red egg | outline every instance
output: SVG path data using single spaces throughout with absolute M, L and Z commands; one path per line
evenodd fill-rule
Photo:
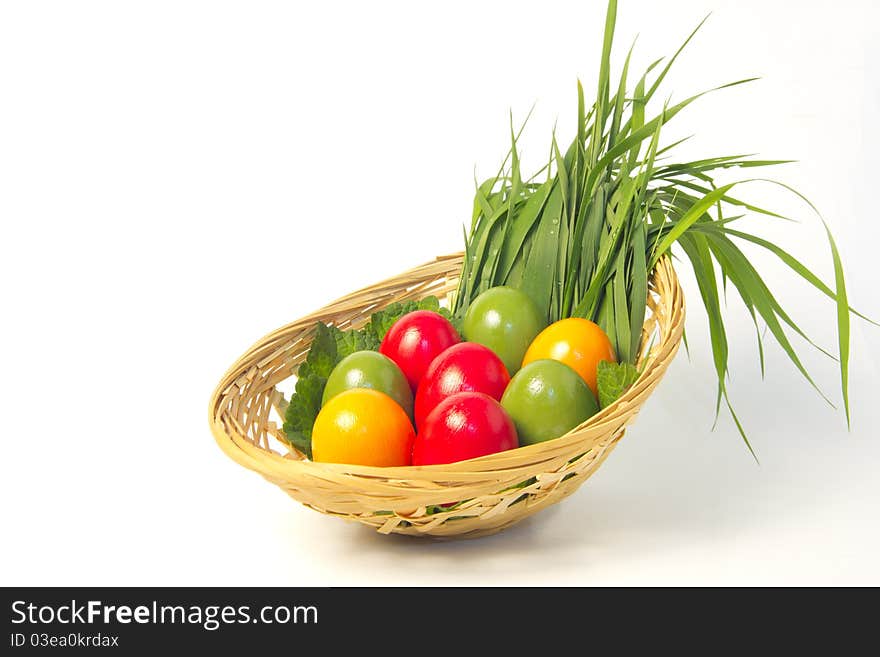
M 405 375 L 413 393 L 417 390 L 418 385 L 432 361 L 450 346 L 460 342 L 460 337 L 450 322 L 440 314 L 430 311 L 421 310 L 408 313 L 397 320 L 389 329 L 380 345 L 379 352 L 393 360 Z
M 490 349 L 480 344 L 469 342 L 461 342 L 450 347 L 436 357 L 424 375 L 416 393 L 414 409 L 414 417 L 417 427 L 421 426 L 423 420 L 440 402 L 454 394 L 465 391 L 485 393 L 496 400 L 500 400 L 510 379 L 507 369 L 499 357 Z
M 412 460 L 413 465 L 426 465 L 452 463 L 519 447 L 514 424 L 504 409 L 494 398 L 479 392 L 461 392 L 446 398 L 428 414 L 414 442 Z

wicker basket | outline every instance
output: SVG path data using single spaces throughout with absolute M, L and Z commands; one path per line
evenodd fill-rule
M 284 441 L 278 409 L 284 398 L 275 386 L 290 376 L 305 358 L 314 325 L 319 320 L 344 328 L 361 325 L 373 311 L 398 300 L 417 299 L 432 294 L 442 298 L 456 288 L 463 255 L 447 256 L 347 296 L 262 338 L 231 367 L 215 390 L 210 403 L 210 426 L 220 448 L 236 462 L 258 473 L 304 505 L 321 512 L 369 525 L 380 532 L 439 537 L 472 537 L 494 533 L 570 495 L 601 465 L 661 378 L 677 350 L 683 331 L 684 298 L 670 260 L 663 258 L 652 276 L 648 302 L 649 312 L 643 329 L 639 362 L 645 368 L 640 378 L 619 400 L 561 438 L 455 464 L 384 468 L 311 462 Z

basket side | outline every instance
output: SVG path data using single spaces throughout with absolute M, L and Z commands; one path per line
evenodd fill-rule
M 420 467 L 382 468 L 311 462 L 287 445 L 272 410 L 284 400 L 274 386 L 290 376 L 306 355 L 316 320 L 345 327 L 364 324 L 372 311 L 395 301 L 420 298 L 433 293 L 443 298 L 455 289 L 463 258 L 458 254 L 441 258 L 343 298 L 262 338 L 229 369 L 212 396 L 210 411 L 211 429 L 221 449 L 238 463 L 261 474 L 297 500 L 321 512 L 363 522 L 383 532 L 441 536 L 478 535 L 497 531 L 571 494 L 603 462 L 660 379 L 677 351 L 683 330 L 684 298 L 669 259 L 661 260 L 651 279 L 648 303 L 650 311 L 643 327 L 639 363 L 643 370 L 639 379 L 619 400 L 561 438 L 456 464 Z

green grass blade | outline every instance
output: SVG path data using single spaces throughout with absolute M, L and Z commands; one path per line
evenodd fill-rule
M 552 319 L 550 312 L 552 294 L 555 283 L 557 260 L 557 244 L 556 233 L 562 214 L 562 195 L 558 185 L 554 185 L 549 198 L 539 220 L 531 250 L 523 274 L 522 290 L 530 297 L 541 312 L 546 314 L 548 319 Z
M 629 305 L 627 297 L 626 272 L 626 249 L 620 249 L 614 275 L 611 285 L 614 301 L 615 340 L 613 344 L 619 361 L 630 363 L 634 361 L 634 357 L 630 347 L 632 342 Z
M 607 8 L 598 81 L 598 87 L 595 105 L 596 112 L 593 121 L 593 129 L 590 142 L 590 166 L 594 167 L 597 161 L 602 142 L 602 132 L 607 113 L 610 71 L 610 56 L 616 22 L 617 6 L 617 0 L 609 0 Z
M 716 422 L 719 414 L 721 399 L 724 394 L 728 365 L 729 350 L 725 327 L 720 305 L 717 282 L 710 252 L 704 237 L 693 234 L 686 234 L 678 241 L 691 263 L 709 323 L 711 345 L 718 384 L 716 400 Z
M 523 241 L 520 253 L 512 265 L 504 280 L 504 284 L 520 289 L 522 288 L 523 277 L 525 270 L 525 264 L 530 256 L 534 232 L 533 232 Z
M 570 177 L 563 157 L 559 149 L 557 141 L 554 133 L 551 139 L 551 145 L 557 168 L 557 185 L 559 186 L 562 197 L 562 203 L 567 215 L 570 204 Z
M 584 177 L 585 159 L 584 147 L 586 136 L 586 127 L 585 104 L 583 87 L 579 79 L 577 82 L 577 100 L 578 104 L 577 115 L 577 140 L 572 146 L 575 153 L 575 162 L 573 176 L 575 183 L 575 197 L 581 199 L 581 181 Z M 573 212 L 577 212 L 579 208 L 575 207 Z
M 539 218 L 553 187 L 553 181 L 544 182 L 518 209 L 511 218 L 506 240 L 501 249 L 498 267 L 497 279 L 502 284 L 509 283 L 510 272 L 517 262 L 524 258 L 523 246 L 527 236 L 534 228 Z
M 610 278 L 609 270 L 627 225 L 627 217 L 633 197 L 632 188 L 636 183 L 628 176 L 621 176 L 621 180 L 617 189 L 612 195 L 612 200 L 606 205 L 606 220 L 609 224 L 607 233 L 600 232 L 600 241 L 598 259 L 591 282 L 584 295 L 573 313 L 577 316 L 590 318 L 595 313 L 599 299 L 599 294 Z
M 498 178 L 485 181 L 477 187 L 475 192 L 474 207 L 474 212 L 472 220 L 472 231 L 474 230 L 478 221 L 481 216 L 491 216 L 494 212 L 494 208 L 488 199 L 491 194 L 491 190 L 497 182 Z
M 611 126 L 609 130 L 608 145 L 609 149 L 613 146 L 617 139 L 624 107 L 624 103 L 629 65 L 635 43 L 633 43 L 625 59 L 624 65 L 621 73 L 612 118 Z
M 678 146 L 693 138 L 694 135 L 689 135 L 689 136 L 679 139 L 672 143 L 662 148 L 657 151 L 657 155 L 658 159 L 661 155 L 664 155 Z
M 658 76 L 646 95 L 646 100 L 649 100 L 657 90 L 676 60 L 686 47 L 709 18 L 710 14 L 707 14 L 694 29 L 670 59 L 667 64 Z
M 821 221 L 825 229 L 832 255 L 835 277 L 837 312 L 839 360 L 839 366 L 841 382 L 841 390 L 848 427 L 851 427 L 851 418 L 848 387 L 850 332 L 849 304 L 846 289 L 844 273 L 841 260 L 837 246 L 829 227 L 824 218 L 813 203 L 805 196 L 787 184 L 771 179 L 761 179 L 761 180 L 784 188 L 798 197 L 807 204 Z
M 848 387 L 850 330 L 849 306 L 846 289 L 844 273 L 839 253 L 835 241 L 827 224 L 823 219 L 832 255 L 835 278 L 837 309 L 839 356 L 839 364 L 841 383 L 841 389 L 848 429 L 851 428 L 851 418 Z
M 725 203 L 743 208 L 749 211 L 768 216 L 789 221 L 793 221 L 788 217 L 771 211 L 730 196 L 725 194 L 720 200 Z M 682 187 L 704 194 L 709 193 L 712 189 L 691 181 L 677 180 L 675 182 L 676 187 L 676 191 L 680 191 Z
M 742 168 L 751 168 L 775 166 L 794 162 L 794 160 L 755 160 L 745 159 L 750 155 L 737 155 L 709 158 L 689 162 L 673 164 L 658 168 L 656 175 L 660 178 L 670 177 L 678 175 L 693 175 L 698 172 L 713 171 L 719 169 Z
M 644 222 L 640 221 L 634 227 L 632 245 L 632 259 L 630 273 L 631 288 L 630 293 L 630 323 L 631 329 L 630 354 L 632 360 L 638 353 L 641 331 L 645 318 L 648 290 L 648 273 L 646 259 L 646 230 Z
M 488 260 L 492 257 L 490 245 L 494 233 L 493 229 L 499 220 L 506 216 L 507 212 L 506 202 L 499 204 L 490 217 L 482 216 L 478 222 L 476 229 L 472 235 L 472 244 L 471 260 L 467 280 L 462 290 L 464 303 L 469 303 L 470 299 L 480 290 L 478 283 L 485 280 L 482 276 Z
M 581 272 L 578 282 L 580 289 L 586 291 L 593 277 L 598 259 L 606 205 L 608 188 L 607 184 L 603 184 L 597 189 L 589 207 L 584 222 L 584 227 L 582 243 Z M 581 300 L 572 298 L 572 304 L 577 305 Z
M 654 61 L 646 70 L 638 81 L 634 90 L 631 106 L 632 110 L 629 118 L 626 119 L 621 130 L 625 134 L 637 129 L 644 124 L 644 109 L 649 100 L 645 93 L 645 87 L 647 76 L 663 61 L 663 57 Z M 636 167 L 637 161 L 633 160 L 631 163 L 631 170 Z
M 701 199 L 692 205 L 688 210 L 667 234 L 662 239 L 650 258 L 649 269 L 653 269 L 659 259 L 686 230 L 695 222 L 727 192 L 738 183 L 731 183 L 708 193 Z
M 766 323 L 769 330 L 792 362 L 814 389 L 833 407 L 833 403 L 820 389 L 805 368 L 779 323 L 776 312 L 778 305 L 761 278 L 748 259 L 733 243 L 723 236 L 706 234 L 716 258 L 726 270 L 728 277 L 746 302 L 750 301 Z
M 773 253 L 784 263 L 806 281 L 829 298 L 837 302 L 837 296 L 835 292 L 799 260 L 777 245 L 755 235 L 741 231 L 720 226 L 720 222 L 715 222 L 713 225 L 699 228 L 699 230 L 722 230 L 725 234 L 742 239 L 763 247 Z M 879 323 L 866 316 L 850 306 L 849 312 L 874 325 L 880 327 Z M 741 217 L 727 217 L 724 223 L 728 223 Z
M 760 463 L 756 454 L 747 436 L 743 426 L 732 406 L 727 392 L 725 388 L 724 395 L 725 402 L 737 429 L 750 452 L 756 463 Z
M 557 161 L 557 183 L 562 193 L 562 207 L 558 223 L 554 226 L 556 231 L 551 230 L 551 235 L 555 232 L 558 259 L 556 267 L 557 272 L 568 272 L 570 250 L 571 246 L 569 236 L 572 224 L 574 220 L 572 195 L 573 191 L 568 171 L 554 136 L 552 143 Z M 555 318 L 562 318 L 564 290 L 560 288 L 563 282 L 557 278 L 551 292 L 551 316 Z
M 520 162 L 517 145 L 517 137 L 514 133 L 512 111 L 510 115 L 511 160 L 512 158 L 511 177 L 506 216 L 502 225 L 496 233 L 496 238 L 490 249 L 490 264 L 488 272 L 486 287 L 490 287 L 498 284 L 497 274 L 503 245 L 508 242 L 508 237 L 516 206 L 520 199 L 522 182 L 520 171 Z
M 658 125 L 662 125 L 668 122 L 689 105 L 699 98 L 709 93 L 751 82 L 758 78 L 747 78 L 709 89 L 690 97 L 668 109 L 661 115 L 644 124 L 639 130 L 632 131 L 628 136 L 617 143 L 614 147 L 609 149 L 596 161 L 595 165 L 591 170 L 583 192 L 588 195 L 592 194 L 592 189 L 600 172 L 604 171 L 614 160 L 637 144 L 652 136 Z

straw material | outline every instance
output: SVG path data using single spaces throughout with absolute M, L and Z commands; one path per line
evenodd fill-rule
M 304 505 L 321 512 L 369 525 L 380 532 L 439 537 L 473 537 L 497 532 L 570 495 L 601 465 L 662 377 L 681 341 L 684 322 L 684 297 L 668 257 L 661 260 L 652 276 L 638 364 L 645 369 L 639 379 L 619 400 L 561 438 L 455 464 L 385 468 L 311 462 L 285 442 L 280 411 L 286 402 L 275 386 L 292 376 L 306 355 L 317 320 L 343 328 L 362 326 L 372 312 L 394 302 L 434 295 L 444 298 L 455 291 L 464 256 L 458 254 L 442 257 L 383 282 L 348 295 L 311 314 L 268 334 L 250 349 L 225 373 L 210 402 L 210 424 L 218 445 L 236 462 L 258 473 Z M 454 508 L 441 507 L 458 503 Z

